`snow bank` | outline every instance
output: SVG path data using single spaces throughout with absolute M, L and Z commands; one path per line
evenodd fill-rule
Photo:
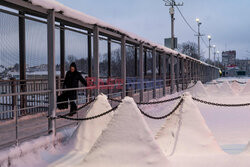
M 189 93 L 184 93 L 184 102 L 180 110 L 180 114 L 177 116 L 181 119 L 177 125 L 179 127 L 178 132 L 173 136 L 176 140 L 176 143 L 174 143 L 174 147 L 172 144 L 171 148 L 173 148 L 173 155 L 192 155 L 190 156 L 197 155 L 209 155 L 218 154 L 223 152 L 220 148 L 211 132 L 207 126 L 205 121 L 195 103 L 193 102 L 192 97 Z M 163 150 L 168 149 L 169 145 L 168 139 L 175 133 L 169 133 L 169 131 L 172 127 L 168 127 L 169 123 L 167 119 L 166 122 L 162 129 L 160 133 L 161 135 L 157 137 L 158 141 L 161 137 L 161 142 L 158 142 Z M 164 137 L 166 141 L 164 143 Z M 175 122 L 177 121 L 172 121 Z
M 181 125 L 180 124 L 181 117 L 180 112 L 180 108 L 176 110 L 175 113 L 168 117 L 163 125 L 157 133 L 156 132 L 155 138 L 157 143 L 161 148 L 165 154 L 165 155 L 169 156 L 173 153 L 174 149 L 177 139 L 177 134 L 179 129 Z
M 90 150 L 93 145 L 102 132 L 106 127 L 110 120 L 111 120 L 113 113 L 111 113 L 102 117 L 89 121 L 85 121 L 81 122 L 77 129 L 73 135 L 74 146 L 75 150 L 80 151 L 86 153 Z M 109 103 L 106 95 L 102 94 L 98 95 L 94 103 L 93 102 L 87 112 L 86 117 L 91 117 L 105 112 L 111 109 L 111 107 Z
M 232 81 L 232 83 L 230 85 L 234 93 L 239 94 L 240 93 L 242 88 L 241 87 L 239 83 L 235 81 Z
M 220 90 L 220 96 L 232 96 L 236 95 L 232 89 L 228 81 L 225 81 L 225 83 L 224 81 L 220 87 L 221 92 Z
M 207 91 L 208 94 L 212 96 L 216 96 L 219 95 L 221 90 L 220 89 L 218 85 L 213 83 L 212 84 L 208 84 L 207 87 L 206 91 Z
M 246 84 L 242 91 L 241 91 L 240 95 L 250 95 L 250 79 Z
M 45 149 L 50 147 L 54 147 L 57 144 L 68 139 L 72 134 L 75 129 L 76 128 L 70 128 L 68 129 L 57 133 L 56 137 L 51 136 L 44 136 L 40 137 L 37 139 L 31 140 L 23 143 L 19 146 L 11 148 L 8 150 L 0 152 L 0 166 L 4 165 L 9 166 L 5 164 L 15 164 L 15 161 L 20 160 L 22 160 L 22 157 L 28 154 L 32 154 L 40 149 Z
M 55 166 L 59 167 L 70 166 L 77 163 L 81 162 L 83 158 L 89 151 L 103 131 L 107 126 L 113 115 L 113 113 L 110 113 L 102 117 L 88 121 L 82 121 L 72 136 L 72 140 L 71 138 L 69 145 L 70 143 L 72 145 L 73 149 L 64 156 L 49 166 Z M 105 112 L 111 109 L 111 107 L 109 103 L 106 95 L 102 94 L 101 94 L 97 96 L 96 100 L 92 103 L 90 107 L 86 113 L 85 117 L 91 117 Z
M 151 133 L 149 128 L 144 119 L 137 106 L 132 98 L 126 97 L 120 105 L 115 113 L 106 130 L 104 130 L 102 134 L 97 141 L 85 158 L 79 166 L 90 167 L 101 167 L 105 166 L 112 167 L 120 167 L 124 166 L 128 167 L 145 167 L 149 166 L 154 167 L 164 167 L 168 166 L 168 161 L 159 147 L 156 143 Z
M 188 90 L 187 91 L 191 93 L 193 97 L 203 97 L 208 95 L 208 94 L 205 88 L 201 82 L 202 81 L 198 81 L 194 87 Z

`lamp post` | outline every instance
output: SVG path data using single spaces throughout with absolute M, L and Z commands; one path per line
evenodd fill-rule
M 198 38 L 198 56 L 200 57 L 201 56 L 200 53 L 200 38 L 202 35 L 200 33 L 200 27 L 202 23 L 201 23 L 199 18 L 196 18 L 196 20 L 198 27 L 198 36 L 197 34 Z
M 210 55 L 211 43 L 211 36 L 209 35 L 207 36 L 209 41 L 209 47 L 208 45 L 209 49 L 209 60 L 212 60 L 210 59 Z
M 220 52 L 218 50 L 216 51 L 217 55 L 217 61 L 218 63 L 217 63 L 219 67 L 219 62 L 220 62 L 219 57 Z
M 215 63 L 216 51 L 216 45 L 212 45 L 212 46 L 214 49 L 214 65 L 215 67 Z

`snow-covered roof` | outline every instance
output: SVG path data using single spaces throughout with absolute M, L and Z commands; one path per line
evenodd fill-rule
M 148 40 L 133 33 L 128 32 L 104 22 L 94 17 L 68 7 L 54 0 L 28 0 L 34 5 L 40 6 L 43 8 L 48 9 L 52 9 L 56 12 L 59 12 L 68 17 L 74 19 L 78 20 L 81 22 L 92 25 L 97 25 L 101 27 L 107 28 L 125 35 L 130 38 L 138 41 L 146 43 L 152 46 L 152 47 L 156 47 L 161 50 L 169 54 L 174 54 L 172 55 L 183 57 L 184 59 L 187 58 L 191 59 L 195 61 L 198 61 L 204 65 L 214 67 L 203 62 L 198 60 L 191 57 L 178 52 L 162 45 L 154 43 L 154 42 Z

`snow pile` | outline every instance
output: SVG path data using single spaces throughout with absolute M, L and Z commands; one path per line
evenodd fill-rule
M 231 87 L 233 91 L 237 94 L 239 94 L 241 91 L 241 87 L 239 83 L 235 81 L 234 80 L 231 84 Z
M 72 134 L 75 129 L 76 128 L 69 128 L 69 129 L 59 132 L 58 131 L 56 137 L 52 136 L 53 135 L 48 136 L 44 136 L 37 138 L 39 139 L 32 140 L 25 142 L 20 145 L 16 147 L 10 148 L 9 150 L 3 151 L 0 152 L 0 167 L 1 165 L 6 166 L 10 166 L 6 164 L 11 164 L 14 166 L 21 166 L 21 165 L 17 163 L 21 163 L 26 164 L 22 166 L 29 166 L 30 161 L 24 162 L 22 158 L 27 155 L 34 155 L 34 153 L 40 150 L 45 150 L 51 148 L 55 148 L 53 147 L 68 139 Z
M 234 96 L 235 94 L 230 85 L 227 80 L 226 82 L 225 80 L 225 83 L 224 81 L 220 87 L 220 91 L 221 90 L 219 95 L 222 96 Z
M 249 141 L 245 151 L 245 153 L 250 154 L 250 141 Z
M 105 166 L 112 167 L 120 167 L 124 166 L 137 167 L 145 167 L 149 166 L 156 167 L 164 167 L 168 166 L 168 161 L 159 147 L 156 143 L 151 133 L 149 128 L 144 119 L 137 106 L 132 98 L 126 97 L 120 105 L 116 111 L 112 119 L 95 144 L 82 162 L 83 163 L 78 164 L 79 166 L 90 167 L 101 167 Z
M 110 113 L 102 117 L 88 121 L 82 121 L 73 135 L 73 139 L 75 146 L 75 150 L 80 151 L 86 153 L 90 150 L 93 145 L 102 132 L 106 127 L 110 120 L 111 120 L 113 113 Z M 96 99 L 91 105 L 87 112 L 86 117 L 90 117 L 98 115 L 107 111 L 111 109 L 111 107 L 109 103 L 106 95 L 100 94 L 102 95 L 98 95 Z
M 246 84 L 244 88 L 243 89 L 240 94 L 243 95 L 250 95 L 250 79 Z
M 188 90 L 187 91 L 191 93 L 193 97 L 203 97 L 208 95 L 208 94 L 205 88 L 201 82 L 202 81 L 198 81 L 194 87 Z
M 180 112 L 177 116 L 181 119 L 180 120 L 177 126 L 179 126 L 176 135 L 174 131 L 170 133 L 170 129 L 177 125 L 171 125 L 168 119 L 157 137 L 157 141 L 160 146 L 164 151 L 168 149 L 170 141 L 168 141 L 172 134 L 172 138 L 175 138 L 176 142 L 171 144 L 172 152 L 173 155 L 201 155 L 201 154 L 205 155 L 209 155 L 218 154 L 223 152 L 220 148 L 211 132 L 207 126 L 205 121 L 196 105 L 193 101 L 191 95 L 188 93 L 184 93 L 184 101 L 180 110 Z M 171 122 L 176 122 L 175 120 Z
M 163 125 L 160 129 L 156 134 L 155 137 L 156 141 L 158 144 L 162 149 L 165 154 L 165 155 L 169 156 L 173 153 L 175 144 L 176 144 L 177 138 L 177 134 L 180 127 L 180 122 L 181 118 L 180 111 L 180 106 L 172 115 L 168 117 Z
M 209 95 L 214 96 L 221 94 L 220 93 L 220 89 L 217 84 L 211 84 L 207 85 L 207 87 L 206 91 L 207 91 Z

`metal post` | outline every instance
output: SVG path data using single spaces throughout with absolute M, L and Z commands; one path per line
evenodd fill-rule
M 92 75 L 92 42 L 91 31 L 88 31 L 87 43 L 88 47 L 87 45 L 88 49 L 88 77 L 91 77 Z M 89 90 L 86 90 L 87 94 L 87 102 L 89 101 L 91 96 L 92 96 L 92 92 L 90 88 Z
M 154 47 L 152 52 L 153 64 L 153 71 L 152 69 L 153 75 L 153 98 L 156 98 L 156 50 Z
M 47 32 L 48 38 L 47 36 L 48 44 L 48 89 L 50 90 L 49 97 L 49 107 L 48 116 L 51 118 L 56 116 L 56 77 L 55 58 L 55 14 L 54 10 L 48 10 L 47 27 L 48 28 Z M 52 133 L 55 137 L 56 133 L 56 124 L 55 119 L 49 119 L 48 124 L 48 131 L 50 135 Z
M 171 65 L 170 69 L 171 75 L 171 88 L 170 89 L 172 95 L 174 93 L 175 83 L 175 75 L 174 68 L 175 60 L 173 59 L 175 59 L 173 54 L 170 55 L 171 61 Z
M 92 42 L 91 35 L 91 31 L 88 31 L 88 40 L 87 38 L 88 42 L 88 76 L 91 77 L 92 75 Z
M 143 101 L 144 85 L 144 63 L 143 59 L 144 61 L 143 52 L 143 43 L 141 43 L 139 47 L 139 59 L 140 63 L 139 64 L 140 68 L 139 72 L 140 74 L 139 73 L 140 77 L 140 99 L 141 103 Z
M 184 60 L 185 59 L 181 58 L 181 71 L 182 85 L 182 90 L 184 90 Z
M 166 56 L 168 55 L 163 54 L 165 55 L 160 56 L 162 57 L 163 67 L 163 96 L 167 95 L 166 94 L 166 75 L 167 69 L 166 60 Z
M 97 25 L 94 26 L 93 36 L 94 34 L 93 41 L 94 45 L 93 43 L 94 56 L 93 54 L 94 63 L 93 76 L 95 80 L 95 87 L 96 85 L 95 92 L 95 96 L 99 95 L 99 29 Z
M 60 68 L 61 78 L 65 78 L 65 33 L 64 24 L 60 23 Z
M 23 17 L 19 17 L 19 56 L 20 74 L 20 81 L 21 79 L 20 86 L 20 92 L 26 92 L 26 58 L 25 45 L 26 47 L 25 30 L 25 18 Z M 26 108 L 27 104 L 26 96 L 24 95 L 23 94 L 20 98 L 20 108 Z M 21 11 L 19 11 L 19 14 L 23 16 L 25 16 L 25 13 Z M 26 112 L 24 111 L 23 111 L 21 112 Z
M 135 58 L 134 62 L 135 60 L 135 76 L 138 76 L 138 56 L 137 47 L 135 46 L 134 54 Z
M 112 39 L 108 38 L 107 42 L 108 46 L 107 44 L 108 48 L 107 47 L 108 54 L 108 78 L 112 77 L 111 76 L 111 40 Z
M 192 62 L 193 61 L 189 60 L 189 76 L 190 80 L 189 78 L 190 82 L 191 84 L 192 78 Z
M 122 94 L 122 98 L 124 98 L 126 95 L 126 47 L 125 43 L 126 45 L 126 40 L 125 36 L 122 36 L 121 41 L 121 74 L 123 82 Z
M 179 83 L 180 79 L 179 81 L 180 75 L 180 58 L 178 57 L 176 57 L 177 62 L 176 71 L 176 80 L 177 92 L 179 92 Z

